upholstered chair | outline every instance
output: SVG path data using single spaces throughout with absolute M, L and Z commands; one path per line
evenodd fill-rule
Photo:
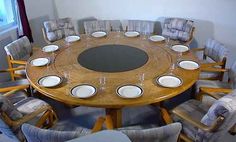
M 181 138 L 186 141 L 207 142 L 220 142 L 224 141 L 231 142 L 235 141 L 235 137 L 231 134 L 235 133 L 236 115 L 236 89 L 231 93 L 230 93 L 216 101 L 214 103 L 212 106 L 204 105 L 201 101 L 195 100 L 189 100 L 178 106 L 171 111 L 172 116 L 168 114 L 166 110 L 162 108 L 162 114 L 166 123 L 181 122 L 183 127 L 180 137 Z
M 154 21 L 150 21 L 138 20 L 128 20 L 127 31 L 136 31 L 142 34 L 152 34 L 154 33 L 154 29 L 155 23 Z
M 202 100 L 205 104 L 210 105 L 212 105 L 215 100 L 218 99 L 223 96 L 227 93 L 229 93 L 234 89 L 236 89 L 236 60 L 231 67 L 230 69 L 223 69 L 215 68 L 210 71 L 219 73 L 224 72 L 222 73 L 227 72 L 228 74 L 228 81 L 210 80 L 198 80 L 195 85 L 196 97 L 200 100 Z M 205 93 L 212 94 L 212 97 L 206 96 L 204 95 Z M 201 95 L 199 95 L 200 93 Z M 200 98 L 198 97 L 200 96 Z
M 132 126 L 115 129 L 115 130 L 120 131 L 128 136 L 132 142 L 177 142 L 182 127 L 180 123 L 172 123 L 174 124 L 165 125 L 167 126 L 158 127 L 154 125 L 146 126 L 147 125 Z M 113 124 L 111 117 L 112 116 L 107 115 L 106 118 L 105 124 L 107 129 L 112 130 L 114 129 Z
M 10 69 L 11 69 L 16 66 L 23 67 L 25 67 L 26 63 L 26 62 L 32 54 L 33 53 L 33 49 L 31 44 L 29 40 L 26 36 L 23 37 L 18 39 L 9 44 L 4 47 L 5 51 L 6 51 L 9 68 Z M 23 78 L 25 77 L 25 69 L 21 69 L 23 70 L 10 71 L 12 80 L 16 80 L 15 79 L 20 77 Z
M 192 20 L 188 20 L 180 18 L 166 18 L 163 25 L 162 34 L 163 36 L 168 37 L 173 40 L 179 40 L 179 41 L 184 43 L 184 44 L 188 45 L 192 42 L 194 34 L 194 30 L 195 30 L 194 26 L 194 22 Z
M 93 32 L 100 31 L 108 32 L 111 31 L 111 25 L 109 21 L 107 20 L 97 20 L 93 21 L 85 21 L 84 24 L 85 34 L 92 34 Z
M 222 72 L 211 72 L 211 67 L 212 68 L 219 68 L 224 69 L 226 65 L 227 57 L 229 53 L 229 51 L 223 44 L 216 40 L 210 38 L 207 41 L 204 48 L 197 48 L 192 50 L 195 51 L 202 51 L 203 53 L 203 59 L 201 59 L 202 64 L 202 68 L 203 68 L 199 78 L 201 79 L 216 80 L 222 80 L 224 75 L 224 73 Z M 208 69 L 209 67 L 210 69 Z
M 0 96 L 0 116 L 3 121 L 11 128 L 14 133 L 16 133 L 19 140 L 23 140 L 23 135 L 21 134 L 20 127 L 23 123 L 29 123 L 38 127 L 48 127 L 53 126 L 55 122 L 57 119 L 57 117 L 50 105 L 45 102 L 45 101 L 35 98 L 31 97 L 27 97 L 27 98 L 17 102 L 13 104 L 9 98 L 7 96 L 14 93 L 20 90 L 15 90 L 8 92 Z
M 64 18 L 62 19 L 52 20 L 46 21 L 42 24 L 44 24 L 44 28 L 42 28 L 42 30 L 45 42 L 49 44 L 50 44 L 56 41 L 64 38 L 68 36 L 75 35 L 76 35 L 75 29 L 73 24 L 71 18 Z
M 93 128 L 91 129 L 86 128 L 78 126 L 76 126 L 72 123 L 65 121 L 63 121 L 59 122 L 49 129 L 41 129 L 36 127 L 29 124 L 23 124 L 21 128 L 23 133 L 26 138 L 28 142 L 33 142 L 37 141 L 44 142 L 48 141 L 53 142 L 62 142 L 70 140 L 76 138 L 91 134 L 92 133 L 99 131 L 102 129 L 102 126 L 105 120 L 105 119 L 101 117 L 102 118 L 98 118 Z

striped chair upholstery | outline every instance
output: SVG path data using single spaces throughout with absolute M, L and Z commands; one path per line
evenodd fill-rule
M 3 134 L 4 135 L 6 140 L 5 141 L 6 142 L 19 142 L 18 138 L 17 138 L 9 126 L 0 118 L 0 131 L 2 134 L 1 133 L 1 138 L 3 138 Z M 5 139 L 1 139 L 1 141 L 4 141 L 4 140 Z
M 26 36 L 23 37 L 16 40 L 4 47 L 5 50 L 8 56 L 9 55 L 12 59 L 17 60 L 27 60 L 30 56 L 30 55 L 32 52 L 32 46 L 29 40 Z
M 49 130 L 45 129 L 41 129 L 36 127 L 29 124 L 23 124 L 21 128 L 22 131 L 28 142 L 65 142 L 65 141 L 73 139 L 79 137 L 87 135 L 91 133 L 91 130 L 86 128 L 78 127 L 75 129 L 70 130 L 72 131 L 66 131 L 54 129 L 53 128 Z M 70 128 L 71 125 L 69 124 L 70 125 L 65 125 L 64 127 Z M 68 124 L 67 122 L 66 124 Z M 56 125 L 55 127 L 57 127 Z
M 102 31 L 107 32 L 111 31 L 111 26 L 109 21 L 105 20 L 97 20 L 95 21 L 85 21 L 84 24 L 85 33 L 88 34 L 90 34 L 97 31 Z
M 229 70 L 229 79 L 228 77 L 229 82 L 220 81 L 206 80 L 198 80 L 195 85 L 196 93 L 196 94 L 200 92 L 199 91 L 200 87 L 219 88 L 234 89 L 236 89 L 236 61 L 235 61 Z M 210 105 L 212 105 L 215 100 L 215 99 L 209 96 L 203 96 L 202 101 L 207 104 Z M 218 94 L 221 95 L 223 94 Z
M 227 140 L 235 141 L 229 133 L 229 131 L 236 123 L 236 89 L 234 92 L 225 96 L 218 100 L 210 107 L 196 100 L 190 100 L 176 107 L 175 109 L 179 109 L 190 116 L 195 120 L 200 122 L 208 126 L 210 126 L 215 122 L 216 118 L 220 116 L 224 117 L 224 121 L 223 122 L 215 132 L 207 132 L 192 126 L 187 122 L 177 116 L 173 115 L 174 120 L 182 123 L 183 127 L 183 133 L 193 140 L 199 142 L 212 142 L 229 141 Z
M 64 19 L 60 19 L 47 21 L 44 22 L 44 28 L 46 32 L 46 36 L 48 41 L 52 42 L 56 41 L 68 36 L 72 35 L 76 35 L 76 34 L 73 23 L 72 22 L 71 18 L 62 18 Z
M 175 123 L 171 124 L 161 127 L 146 128 L 141 126 L 134 126 L 117 129 L 128 136 L 132 142 L 177 142 L 182 127 L 180 123 Z
M 162 35 L 166 37 L 170 37 L 171 39 L 183 41 L 185 42 L 190 40 L 191 39 L 191 35 L 193 28 L 194 21 L 178 18 L 168 18 L 166 19 L 165 19 L 162 32 Z
M 153 34 L 154 32 L 154 27 L 155 23 L 154 21 L 150 21 L 136 20 L 128 20 L 127 32 L 128 31 L 135 31 L 145 34 Z

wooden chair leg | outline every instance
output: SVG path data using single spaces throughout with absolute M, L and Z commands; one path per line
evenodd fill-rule
M 168 124 L 174 123 L 173 122 L 173 120 L 172 120 L 170 115 L 166 109 L 164 108 L 160 108 L 161 110 L 161 114 L 165 123 Z

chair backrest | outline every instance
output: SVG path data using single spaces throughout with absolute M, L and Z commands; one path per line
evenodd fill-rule
M 73 139 L 79 137 L 84 136 L 91 133 L 92 132 L 88 129 L 84 128 L 78 129 L 75 131 L 63 131 L 49 130 L 38 128 L 29 124 L 26 124 L 26 123 L 22 125 L 21 129 L 23 133 L 27 140 L 27 142 L 34 142 L 38 141 L 45 142 L 53 141 L 58 142 L 62 142 Z
M 229 80 L 232 86 L 232 88 L 236 89 L 236 60 L 231 67 L 229 71 Z
M 9 55 L 12 59 L 16 60 L 27 59 L 29 58 L 31 53 L 32 53 L 32 46 L 29 40 L 25 35 L 24 37 L 22 37 L 5 46 L 4 48 L 8 56 Z
M 76 35 L 75 29 L 73 24 L 71 18 L 62 18 L 64 19 L 60 19 L 47 21 L 44 22 L 44 27 L 46 34 L 47 40 L 50 40 L 48 41 L 53 42 L 61 39 L 68 36 L 72 35 Z
M 111 29 L 111 31 L 121 31 L 122 30 L 122 26 L 120 20 L 105 20 L 109 22 Z
M 90 34 L 97 31 L 102 31 L 107 32 L 111 31 L 111 26 L 109 21 L 107 20 L 96 20 L 94 21 L 85 21 L 84 24 L 85 33 L 88 34 Z
M 161 127 L 157 127 L 145 129 L 135 128 L 138 126 L 124 128 L 118 129 L 122 132 L 128 136 L 132 142 L 177 142 L 180 132 L 182 128 L 182 125 L 179 123 L 174 123 Z
M 154 28 L 155 22 L 153 21 L 135 20 L 128 20 L 127 32 L 128 31 L 135 31 L 146 34 L 153 34 L 154 32 Z
M 208 114 L 205 114 L 201 121 L 204 124 L 211 127 L 218 117 L 222 117 L 224 118 L 223 122 L 219 125 L 218 129 L 214 132 L 206 132 L 199 129 L 197 135 L 196 140 L 199 141 L 216 141 L 227 135 L 229 130 L 236 124 L 236 90 L 233 91 L 233 92 L 223 97 L 216 101 L 215 102 L 210 108 L 207 113 Z
M 227 48 L 221 43 L 215 40 L 210 38 L 211 39 L 208 39 L 205 45 L 204 51 L 204 55 L 208 57 L 209 57 L 216 62 L 223 62 L 224 59 L 226 63 L 226 59 L 229 52 Z
M 185 42 L 190 40 L 192 35 L 193 27 L 194 22 L 192 20 L 188 20 L 180 18 L 166 18 L 164 22 L 162 33 L 163 36 L 171 38 L 171 39 L 183 41 Z

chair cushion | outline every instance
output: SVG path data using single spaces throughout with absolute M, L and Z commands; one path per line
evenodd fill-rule
M 15 60 L 19 60 L 24 59 L 30 55 L 32 51 L 32 47 L 29 40 L 26 36 L 25 36 L 21 38 L 17 40 L 16 40 L 4 47 L 5 51 L 6 51 L 7 55 L 9 55 Z
M 217 141 L 228 134 L 228 131 L 235 125 L 236 121 L 236 90 L 233 91 L 233 92 L 223 97 L 216 101 L 215 102 L 201 120 L 202 123 L 208 126 L 211 126 L 219 116 L 225 117 L 223 122 L 219 127 L 216 132 L 212 133 L 205 132 L 199 129 L 197 135 L 196 140 L 199 141 Z
M 201 72 L 200 75 L 200 77 L 198 78 L 203 79 L 211 78 L 215 78 L 219 77 L 220 73 L 212 72 Z
M 68 142 L 131 142 L 129 138 L 121 132 L 113 130 L 104 130 L 102 131 L 88 135 L 74 139 L 67 141 Z
M 181 129 L 182 128 L 180 123 L 175 123 L 173 124 L 172 124 L 161 127 L 157 128 L 159 127 L 144 129 L 145 128 L 141 129 L 140 130 L 140 126 L 136 128 L 137 127 L 127 127 L 119 129 L 118 130 L 125 134 L 129 137 L 132 142 L 176 142 L 180 133 Z
M 62 142 L 73 139 L 79 137 L 84 136 L 91 133 L 91 131 L 89 129 L 83 128 L 82 127 L 80 131 L 58 131 L 42 129 L 36 127 L 28 124 L 23 124 L 21 128 L 22 131 L 28 142 Z
M 48 40 L 52 42 L 57 41 L 55 40 L 59 40 L 63 38 L 71 35 L 75 35 L 76 34 L 74 28 L 74 27 L 70 18 L 62 18 L 64 19 L 53 20 L 44 22 L 44 27 L 46 31 L 46 35 Z
M 0 94 L 0 110 L 6 113 L 8 117 L 9 117 L 13 120 L 17 120 L 23 117 L 23 116 L 14 106 L 7 98 L 8 97 L 2 96 Z
M 210 107 L 206 105 L 201 103 L 200 101 L 194 100 L 189 100 L 178 106 L 174 109 L 180 109 L 185 113 L 192 118 L 196 119 L 195 120 L 200 122 L 202 118 L 207 112 L 209 108 Z M 196 134 L 198 130 L 196 127 L 194 127 L 190 124 L 184 120 L 173 114 L 172 115 L 172 119 L 173 117 L 174 121 L 181 122 L 182 126 L 183 126 L 183 130 L 182 131 L 189 137 L 194 140 L 196 138 Z
M 6 139 L 5 142 L 19 142 L 19 141 L 9 126 L 0 118 L 0 132 L 4 134 L 3 135 L 7 137 L 7 141 Z M 1 141 L 4 141 L 4 139 L 2 139 L 3 136 L 0 137 Z
M 25 86 L 29 85 L 29 81 L 26 79 L 22 79 L 20 80 L 12 81 L 0 83 L 0 88 L 8 88 L 16 86 L 25 85 Z
M 6 97 L 9 99 L 12 104 L 14 104 L 22 100 L 27 98 L 27 95 L 25 91 L 18 91 Z M 5 93 L 0 93 L 0 95 L 4 94 Z

